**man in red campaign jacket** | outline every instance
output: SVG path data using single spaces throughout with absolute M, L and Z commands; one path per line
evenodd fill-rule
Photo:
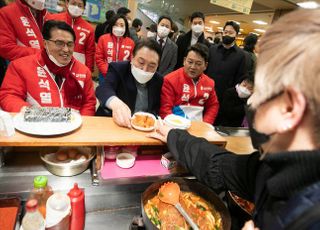
M 34 54 L 40 51 L 43 47 L 43 40 L 41 32 L 42 28 L 45 18 L 48 13 L 44 8 L 44 4 L 45 0 L 17 0 L 7 6 L 0 9 L 0 56 L 10 61 L 14 60 L 18 58 Z
M 187 51 L 187 55 L 184 60 L 184 66 L 173 72 L 165 76 L 161 94 L 161 105 L 159 115 L 163 118 L 172 113 L 178 115 L 185 116 L 191 120 L 200 120 L 208 123 L 212 125 L 218 113 L 219 103 L 214 88 L 215 84 L 213 80 L 203 73 L 207 66 L 208 56 L 208 49 L 204 44 L 197 43 L 189 48 Z
M 10 63 L 4 80 L 0 89 L 0 107 L 4 110 L 10 112 L 18 112 L 25 106 L 62 107 L 69 107 L 80 112 L 81 115 L 94 116 L 96 100 L 90 70 L 84 65 L 72 57 L 75 38 L 75 34 L 72 28 L 64 22 L 50 20 L 45 23 L 43 27 L 44 48 L 39 53 L 18 59 Z
M 79 61 L 84 64 L 93 72 L 94 70 L 95 41 L 94 38 L 94 30 L 90 23 L 84 20 L 81 16 L 85 8 L 86 0 L 69 0 L 66 5 L 67 9 L 66 11 L 58 14 L 52 14 L 46 19 L 55 20 L 59 20 L 64 21 L 71 26 L 74 30 L 76 34 L 76 40 L 75 45 L 74 52 L 73 56 Z

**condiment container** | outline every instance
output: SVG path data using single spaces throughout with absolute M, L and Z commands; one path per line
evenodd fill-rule
M 124 168 L 130 168 L 134 165 L 135 161 L 135 157 L 132 154 L 128 153 L 121 153 L 117 155 L 116 159 L 116 163 L 119 167 Z
M 69 191 L 68 195 L 70 199 L 71 203 L 71 209 L 72 209 L 70 225 L 70 230 L 82 230 L 84 229 L 85 221 L 85 197 L 84 192 L 83 190 L 79 188 L 77 183 L 75 183 L 73 188 Z
M 8 113 L 4 111 L 0 110 L 0 136 L 4 136 L 9 137 L 14 135 L 15 134 L 15 130 L 13 121 L 12 116 Z
M 120 147 L 118 146 L 104 146 L 105 158 L 108 159 L 116 159 L 116 157 L 120 150 Z
M 49 179 L 45 176 L 36 176 L 34 179 L 34 187 L 32 191 L 31 192 L 29 199 L 36 199 L 38 202 L 38 208 L 43 217 L 46 218 L 46 203 L 48 199 L 53 193 L 52 188 L 47 184 L 48 180 Z
M 20 228 L 20 230 L 44 230 L 45 228 L 45 221 L 43 217 L 39 211 L 38 210 L 38 203 L 36 199 L 32 199 L 26 202 L 26 213 L 22 221 L 22 225 Z
M 138 150 L 139 146 L 124 146 L 122 147 L 121 148 L 121 153 L 129 153 L 133 155 L 135 157 L 137 157 Z
M 71 208 L 70 199 L 67 195 L 60 193 L 55 193 L 47 199 L 46 212 L 46 230 L 68 230 L 70 226 L 70 222 Z

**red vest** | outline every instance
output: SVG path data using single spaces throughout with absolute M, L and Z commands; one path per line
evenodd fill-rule
M 159 113 L 162 118 L 165 118 L 167 115 L 172 114 L 172 109 L 176 106 L 203 107 L 203 121 L 208 123 L 213 124 L 218 112 L 219 107 L 219 103 L 216 95 L 215 88 L 215 82 L 205 74 L 201 74 L 197 82 L 196 83 L 189 77 L 185 74 L 183 66 L 175 71 L 170 73 L 165 76 L 161 92 L 161 104 Z
M 11 61 L 16 59 L 22 57 L 37 53 L 41 49 L 43 48 L 43 40 L 41 32 L 42 25 L 38 25 L 36 19 L 32 14 L 28 6 L 20 0 L 16 0 L 15 2 L 10 4 L 7 6 L 0 9 L 0 56 L 6 59 Z M 44 21 L 48 11 L 44 10 L 39 12 L 40 16 Z
M 6 73 L 5 78 L 0 89 L 0 107 L 4 110 L 10 112 L 19 112 L 22 107 L 31 105 L 53 107 L 70 107 L 66 102 L 65 95 L 66 93 L 62 84 L 61 88 L 59 89 L 54 79 L 54 76 L 46 69 L 44 62 L 40 54 L 33 55 L 18 59 L 10 63 Z M 72 107 L 74 109 L 80 111 L 81 115 L 94 115 L 95 111 L 96 98 L 90 72 L 88 68 L 76 60 L 71 67 L 71 73 L 75 75 L 78 81 L 84 90 L 83 103 L 80 107 Z

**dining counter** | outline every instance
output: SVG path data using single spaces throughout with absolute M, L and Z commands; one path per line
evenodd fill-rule
M 236 154 L 240 155 L 249 154 L 255 151 L 256 151 L 253 147 L 251 142 L 251 138 L 248 136 L 226 136 L 228 137 L 223 137 L 225 138 L 227 143 L 225 147 L 225 149 Z
M 96 173 L 95 164 L 92 163 L 91 168 L 87 170 L 82 174 L 71 177 L 59 177 L 51 174 L 44 166 L 37 151 L 29 151 L 38 147 L 55 146 L 94 146 L 137 145 L 154 147 L 155 149 L 161 146 L 165 147 L 164 143 L 154 139 L 146 137 L 148 133 L 139 131 L 132 129 L 122 128 L 116 125 L 111 118 L 103 117 L 82 117 L 83 121 L 82 126 L 78 129 L 68 134 L 57 136 L 33 136 L 16 131 L 15 135 L 11 137 L 0 137 L 0 198 L 8 195 L 12 196 L 17 195 L 24 201 L 28 198 L 34 176 L 40 175 L 44 175 L 48 176 L 50 185 L 56 190 L 66 194 L 75 181 L 80 187 L 85 189 L 86 209 L 86 230 L 95 229 L 128 229 L 133 217 L 141 214 L 140 203 L 140 198 L 141 194 L 151 183 L 166 176 L 159 176 L 132 178 L 123 178 L 108 180 L 102 180 Z M 224 147 L 229 151 L 239 154 L 243 154 L 252 152 L 251 142 L 249 137 L 242 137 L 222 136 L 217 133 L 212 126 L 201 122 L 193 122 L 188 132 L 196 136 L 205 138 L 210 142 Z M 6 161 L 2 161 L 2 157 L 6 157 Z M 5 164 L 1 168 L 1 163 Z
M 131 129 L 120 127 L 113 122 L 112 118 L 108 117 L 96 117 L 82 116 L 82 124 L 80 128 L 68 134 L 56 136 L 33 136 L 17 131 L 13 137 L 0 137 L 0 147 L 15 146 L 17 147 L 22 146 L 38 147 L 45 146 L 120 146 L 132 145 L 155 146 L 163 145 L 162 142 L 146 136 L 148 132 L 139 131 Z M 208 140 L 210 142 L 222 146 L 226 146 L 226 139 L 215 132 L 214 128 L 206 123 L 194 121 L 188 131 L 191 134 L 198 137 L 202 137 Z

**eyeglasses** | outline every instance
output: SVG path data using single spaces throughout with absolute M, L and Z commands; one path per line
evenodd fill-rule
M 65 42 L 61 40 L 52 40 L 48 39 L 48 41 L 54 42 L 56 46 L 57 47 L 61 49 L 65 47 L 66 44 L 68 48 L 74 48 L 75 43 L 73 41 Z

